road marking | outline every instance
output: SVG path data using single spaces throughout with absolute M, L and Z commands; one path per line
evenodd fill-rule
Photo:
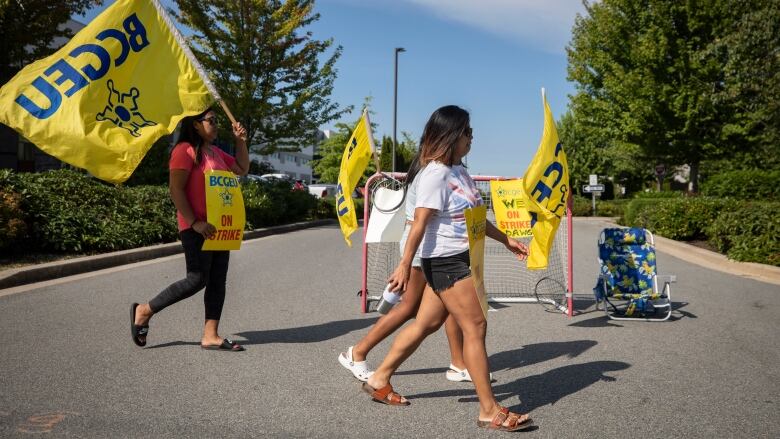
M 80 413 L 64 411 L 56 412 L 31 416 L 21 425 L 17 429 L 18 432 L 35 434 L 42 433 L 51 433 L 55 427 L 65 419 L 68 415 L 77 415 Z

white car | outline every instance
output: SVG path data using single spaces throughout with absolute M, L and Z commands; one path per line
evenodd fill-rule
M 261 178 L 266 179 L 264 180 L 270 181 L 274 179 L 285 180 L 292 181 L 293 179 L 292 177 L 286 174 L 282 173 L 270 173 L 272 174 L 267 174 L 261 175 Z
M 331 197 L 335 197 L 337 192 L 337 184 L 316 183 L 308 186 L 309 193 L 313 195 L 318 198 Z M 352 193 L 352 198 L 354 199 L 363 198 L 362 190 L 356 189 Z
M 315 184 L 310 184 L 308 187 L 308 192 L 318 198 L 333 197 L 336 195 L 337 189 L 337 184 L 317 183 Z

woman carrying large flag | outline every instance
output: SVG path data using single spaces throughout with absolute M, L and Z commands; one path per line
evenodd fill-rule
M 206 174 L 212 171 L 229 171 L 238 175 L 247 175 L 249 164 L 246 129 L 239 123 L 234 123 L 232 128 L 235 137 L 237 154 L 235 159 L 212 144 L 217 136 L 217 116 L 211 108 L 200 114 L 184 118 L 181 125 L 181 135 L 179 141 L 172 151 L 169 163 L 170 173 L 169 186 L 171 195 L 177 210 L 177 219 L 181 242 L 184 249 L 186 265 L 186 277 L 170 285 L 147 303 L 140 305 L 134 302 L 131 307 L 131 329 L 133 341 L 140 346 L 145 346 L 151 317 L 165 308 L 193 295 L 205 287 L 205 323 L 201 343 L 201 348 L 235 351 L 244 351 L 243 347 L 231 340 L 218 336 L 218 327 L 225 297 L 226 279 L 229 261 L 229 250 L 210 251 L 202 249 L 205 241 L 214 237 L 217 230 L 215 226 L 207 221 L 206 195 Z

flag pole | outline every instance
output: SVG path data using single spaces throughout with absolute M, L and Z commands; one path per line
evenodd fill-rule
M 375 146 L 373 140 L 373 134 L 371 130 L 371 125 L 368 113 L 368 107 L 365 107 L 362 114 L 361 118 L 365 118 L 366 128 L 369 140 L 369 144 L 371 148 L 372 155 L 375 165 L 376 169 L 376 173 L 381 173 L 381 167 L 379 158 L 376 152 Z
M 231 123 L 236 123 L 236 119 L 219 93 L 202 66 L 197 60 L 186 41 L 170 18 L 167 13 L 158 0 L 151 0 L 152 4 L 156 7 L 159 15 L 166 24 L 185 55 L 193 65 L 196 70 L 209 91 L 225 112 Z

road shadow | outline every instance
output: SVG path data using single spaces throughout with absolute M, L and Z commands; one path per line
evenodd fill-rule
M 623 327 L 623 323 L 631 323 L 631 320 L 610 320 L 604 313 L 603 309 L 598 310 L 600 315 L 589 319 L 576 322 L 568 325 L 572 327 L 594 328 L 599 327 Z M 685 318 L 690 318 L 694 319 L 698 318 L 697 315 L 682 309 L 688 305 L 688 302 L 672 302 L 672 316 L 666 321 L 671 322 L 675 322 Z M 646 322 L 641 318 L 637 318 L 635 322 Z
M 538 343 L 526 345 L 520 348 L 496 353 L 489 356 L 489 363 L 492 371 L 509 370 L 527 366 L 539 363 L 561 357 L 565 357 L 569 359 L 575 358 L 598 343 L 593 340 L 577 340 L 575 341 Z
M 592 340 L 576 340 L 578 341 L 556 342 L 551 342 L 532 344 L 527 345 L 517 349 L 497 353 L 489 356 L 490 371 L 494 372 L 519 368 L 539 363 L 561 357 L 565 357 L 569 359 L 576 357 L 597 344 L 597 342 Z M 446 372 L 447 368 L 431 368 L 401 371 L 396 372 L 394 375 L 416 375 L 442 373 Z
M 240 343 L 244 345 L 276 343 L 313 343 L 325 341 L 342 336 L 351 332 L 369 327 L 377 321 L 378 317 L 373 318 L 355 319 L 329 322 L 315 325 L 280 329 L 237 332 L 236 336 L 244 338 Z
M 437 368 L 430 368 L 409 370 L 405 370 L 397 371 L 393 374 L 394 376 L 405 375 L 414 375 L 435 374 L 439 374 L 439 373 L 443 374 L 449 369 L 446 367 L 439 367 Z
M 189 342 L 177 340 L 178 341 L 172 341 L 170 342 L 147 346 L 143 349 L 152 349 L 169 347 L 180 346 L 200 346 L 200 342 Z
M 597 361 L 586 363 L 566 366 L 550 370 L 542 374 L 521 378 L 511 382 L 500 384 L 493 384 L 492 389 L 498 402 L 506 401 L 515 396 L 520 397 L 520 402 L 509 409 L 519 413 L 531 412 L 538 408 L 549 404 L 553 404 L 565 397 L 576 393 L 600 381 L 614 382 L 618 379 L 605 374 L 610 372 L 624 370 L 632 366 L 628 363 L 613 361 Z M 458 402 L 476 402 L 477 398 L 473 387 L 468 388 L 452 389 L 442 391 L 404 395 L 410 399 L 415 399 L 449 397 L 459 397 Z
M 316 325 L 261 331 L 248 331 L 235 333 L 235 336 L 240 337 L 246 340 L 235 340 L 242 345 L 249 345 L 275 343 L 316 343 L 336 338 L 356 330 L 364 329 L 374 324 L 378 319 L 379 318 L 357 319 L 329 322 Z M 199 346 L 201 342 L 173 341 L 146 347 L 150 349 L 177 346 Z

